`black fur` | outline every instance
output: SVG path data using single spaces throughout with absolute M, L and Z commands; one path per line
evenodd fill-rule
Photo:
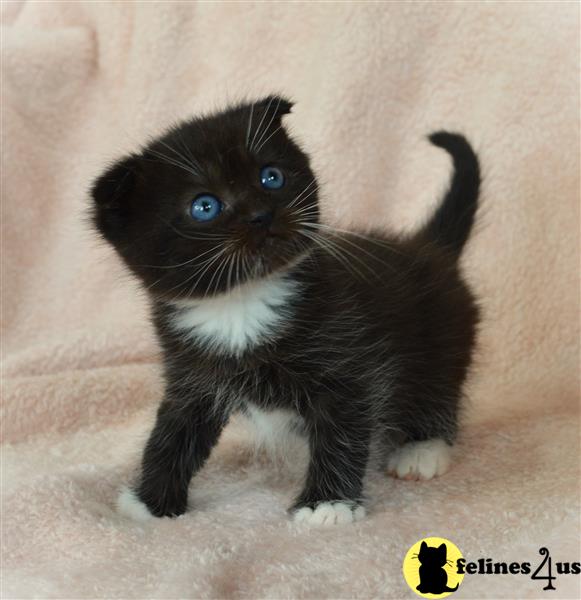
M 480 184 L 480 171 L 477 157 L 469 144 L 464 137 L 441 131 L 429 135 L 430 142 L 444 149 L 452 156 L 454 167 L 454 174 L 448 191 L 442 203 L 433 216 L 426 227 L 427 235 L 459 255 L 469 236 L 475 218 Z
M 277 96 L 252 104 L 241 104 L 223 112 L 182 123 L 138 153 L 115 164 L 98 179 L 92 188 L 95 225 L 150 293 L 153 319 L 164 354 L 166 392 L 144 453 L 141 476 L 135 490 L 154 515 L 179 515 L 186 510 L 189 481 L 209 456 L 232 412 L 247 410 L 249 402 L 266 411 L 282 407 L 298 413 L 312 452 L 305 485 L 292 507 L 315 506 L 322 501 L 345 500 L 356 506 L 363 499 L 363 478 L 372 446 L 386 453 L 406 441 L 439 438 L 454 443 L 462 388 L 470 363 L 479 313 L 472 295 L 460 275 L 457 260 L 473 222 L 478 192 L 478 161 L 463 136 L 438 133 L 430 139 L 447 150 L 454 158 L 455 172 L 449 193 L 429 224 L 416 235 L 405 239 L 389 237 L 382 232 L 344 234 L 319 224 L 317 186 L 307 158 L 282 127 L 281 117 L 291 111 L 291 103 Z M 217 351 L 176 331 L 171 324 L 178 311 L 174 300 L 218 296 L 248 281 L 259 280 L 275 272 L 285 273 L 301 290 L 283 309 L 285 317 L 274 335 L 240 354 Z M 200 192 L 210 192 L 221 198 L 228 207 L 215 221 L 200 224 L 187 213 L 192 199 Z M 280 190 L 266 191 L 259 185 L 259 169 L 266 164 L 278 166 L 286 175 L 286 185 Z M 232 269 L 218 260 L 204 271 L 208 258 L 227 248 L 226 257 L 243 256 Z M 271 213 L 272 224 L 255 227 L 254 214 Z

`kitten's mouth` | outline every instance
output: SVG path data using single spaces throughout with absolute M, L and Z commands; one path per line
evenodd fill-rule
M 292 240 L 293 235 L 286 232 L 279 231 L 274 229 L 270 229 L 264 231 L 259 234 L 255 234 L 247 243 L 248 249 L 252 252 L 268 250 L 266 251 L 274 251 L 278 248 L 281 248 Z
M 270 247 L 275 247 L 281 244 L 287 243 L 291 240 L 291 236 L 275 232 L 271 232 L 266 235 L 261 242 L 261 246 L 269 248 Z

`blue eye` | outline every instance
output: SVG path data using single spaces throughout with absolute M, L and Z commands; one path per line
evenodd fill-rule
M 210 194 L 201 194 L 192 201 L 190 212 L 191 216 L 196 220 L 201 221 L 208 221 L 212 220 L 218 216 L 222 209 L 222 204 L 218 198 Z
M 261 169 L 260 174 L 260 180 L 263 187 L 267 189 L 279 189 L 283 187 L 285 182 L 284 176 L 281 170 L 275 167 L 270 166 L 266 166 Z

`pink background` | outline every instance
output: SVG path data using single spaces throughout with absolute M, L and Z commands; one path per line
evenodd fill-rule
M 559 560 L 579 560 L 579 9 L 577 3 L 106 3 L 14 2 L 3 5 L 2 190 L 2 330 L 4 597 L 411 597 L 399 570 L 407 548 L 424 535 L 441 535 L 454 541 L 468 557 L 492 556 L 497 560 L 535 560 L 539 546 L 548 545 Z M 88 185 L 108 161 L 137 146 L 175 120 L 246 96 L 252 98 L 275 91 L 290 95 L 297 104 L 287 123 L 313 158 L 322 183 L 325 221 L 344 227 L 414 229 L 442 194 L 451 169 L 447 157 L 424 141 L 426 133 L 442 128 L 465 132 L 480 153 L 484 173 L 483 204 L 476 231 L 464 257 L 465 272 L 480 297 L 484 312 L 477 367 L 471 381 L 465 433 L 454 469 L 440 481 L 415 485 L 378 478 L 371 482 L 373 500 L 368 521 L 356 526 L 315 533 L 294 530 L 283 513 L 298 485 L 297 474 L 245 456 L 250 442 L 241 426 L 235 422 L 194 488 L 195 511 L 176 521 L 138 527 L 122 521 L 112 510 L 117 488 L 129 476 L 161 392 L 154 340 L 146 320 L 145 301 L 109 249 L 100 243 L 87 225 Z M 526 579 L 472 577 L 462 585 L 463 597 L 541 597 L 540 584 Z M 579 579 L 560 577 L 559 597 L 579 596 Z

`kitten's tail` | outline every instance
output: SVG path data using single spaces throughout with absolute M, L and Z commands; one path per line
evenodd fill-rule
M 452 251 L 458 257 L 469 237 L 477 209 L 480 184 L 480 170 L 478 158 L 468 141 L 462 135 L 443 131 L 430 134 L 429 139 L 433 144 L 446 150 L 451 156 L 453 161 L 454 171 L 449 188 L 442 202 L 423 230 L 423 234 Z

